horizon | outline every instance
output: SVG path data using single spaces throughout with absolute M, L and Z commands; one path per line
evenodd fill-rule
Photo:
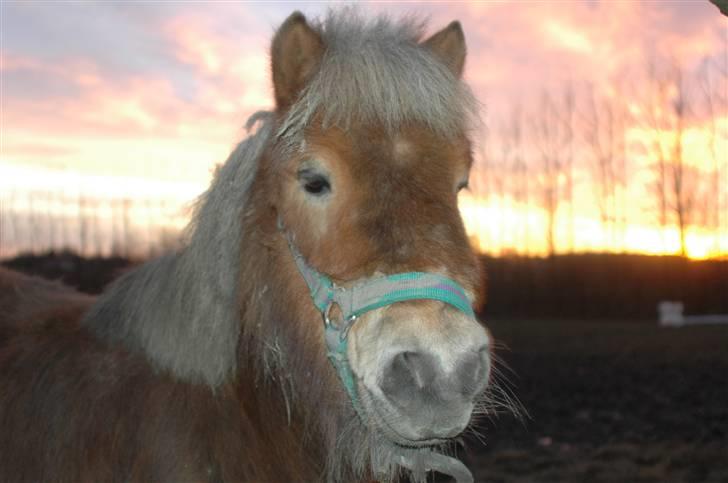
M 484 128 L 475 134 L 476 158 L 469 191 L 460 196 L 460 208 L 476 249 L 490 255 L 600 252 L 685 255 L 694 259 L 728 257 L 728 21 L 707 0 L 702 3 L 562 2 L 548 6 L 538 2 L 419 5 L 418 13 L 429 16 L 428 35 L 458 18 L 462 22 L 468 45 L 465 79 L 483 105 Z M 275 29 L 299 4 L 215 4 L 213 8 L 186 2 L 64 4 L 4 2 L 0 7 L 2 30 L 0 57 L 2 120 L 0 137 L 0 256 L 21 251 L 42 235 L 49 248 L 68 229 L 65 244 L 84 248 L 83 222 L 68 228 L 66 217 L 88 217 L 105 240 L 88 244 L 101 254 L 113 249 L 120 224 L 144 235 L 139 243 L 152 247 L 157 231 L 162 238 L 184 226 L 192 201 L 208 186 L 212 172 L 243 134 L 244 120 L 255 111 L 272 108 L 267 48 Z M 413 5 L 366 3 L 361 10 L 400 16 Z M 304 9 L 308 18 L 319 16 L 327 6 L 320 4 Z M 683 220 L 684 248 L 678 220 Z

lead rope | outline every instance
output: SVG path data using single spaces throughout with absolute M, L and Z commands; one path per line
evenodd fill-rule
M 315 305 L 323 315 L 327 356 L 343 384 L 355 410 L 360 419 L 364 420 L 357 393 L 355 378 L 348 361 L 347 351 L 349 330 L 361 314 L 399 301 L 428 299 L 442 301 L 473 317 L 474 313 L 464 290 L 457 282 L 441 275 L 424 272 L 411 272 L 360 280 L 348 289 L 337 285 L 327 276 L 310 267 L 295 246 L 279 218 L 277 227 L 285 235 L 297 266 L 308 287 Z M 435 471 L 453 477 L 457 483 L 473 483 L 473 476 L 466 466 L 458 459 L 427 449 L 414 450 L 395 446 L 396 453 L 395 462 L 410 470 L 417 481 L 424 481 L 426 471 Z M 331 310 L 336 304 L 341 312 L 341 320 L 336 324 L 331 318 Z
M 456 458 L 429 450 L 423 451 L 410 451 L 414 454 L 407 454 L 404 450 L 397 457 L 397 463 L 410 470 L 417 481 L 424 481 L 426 471 L 434 471 L 452 477 L 458 483 L 473 483 L 474 479 L 472 474 L 465 464 Z

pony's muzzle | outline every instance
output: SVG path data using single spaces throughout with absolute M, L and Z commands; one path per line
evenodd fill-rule
M 490 370 L 490 358 L 487 345 L 484 344 L 451 354 L 444 360 L 440 351 L 429 349 L 399 352 L 392 357 L 383 369 L 380 388 L 385 400 L 390 428 L 407 440 L 422 441 L 452 438 L 462 432 L 469 423 L 476 399 L 486 387 Z

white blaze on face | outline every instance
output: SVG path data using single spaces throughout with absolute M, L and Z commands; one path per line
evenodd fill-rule
M 392 149 L 393 161 L 399 165 L 405 165 L 413 160 L 415 150 L 413 144 L 401 135 L 397 135 L 393 140 Z

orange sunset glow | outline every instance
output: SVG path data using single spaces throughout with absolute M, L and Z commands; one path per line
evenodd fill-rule
M 461 211 L 474 245 L 484 253 L 540 255 L 587 251 L 685 255 L 692 258 L 728 257 L 728 19 L 707 1 L 644 2 L 595 0 L 574 2 L 364 3 L 361 10 L 400 16 L 411 12 L 429 18 L 428 34 L 456 19 L 461 20 L 468 44 L 465 78 L 482 104 L 482 124 L 474 134 L 476 162 L 468 190 L 461 195 Z M 192 201 L 206 188 L 216 164 L 223 162 L 234 144 L 245 135 L 244 122 L 254 112 L 273 108 L 267 52 L 274 29 L 296 8 L 313 18 L 326 12 L 327 4 L 146 2 L 69 4 L 4 2 L 0 6 L 2 29 L 0 51 L 1 99 L 0 146 L 0 256 L 66 246 L 82 251 L 107 254 L 132 239 L 143 252 L 182 229 L 188 218 Z

